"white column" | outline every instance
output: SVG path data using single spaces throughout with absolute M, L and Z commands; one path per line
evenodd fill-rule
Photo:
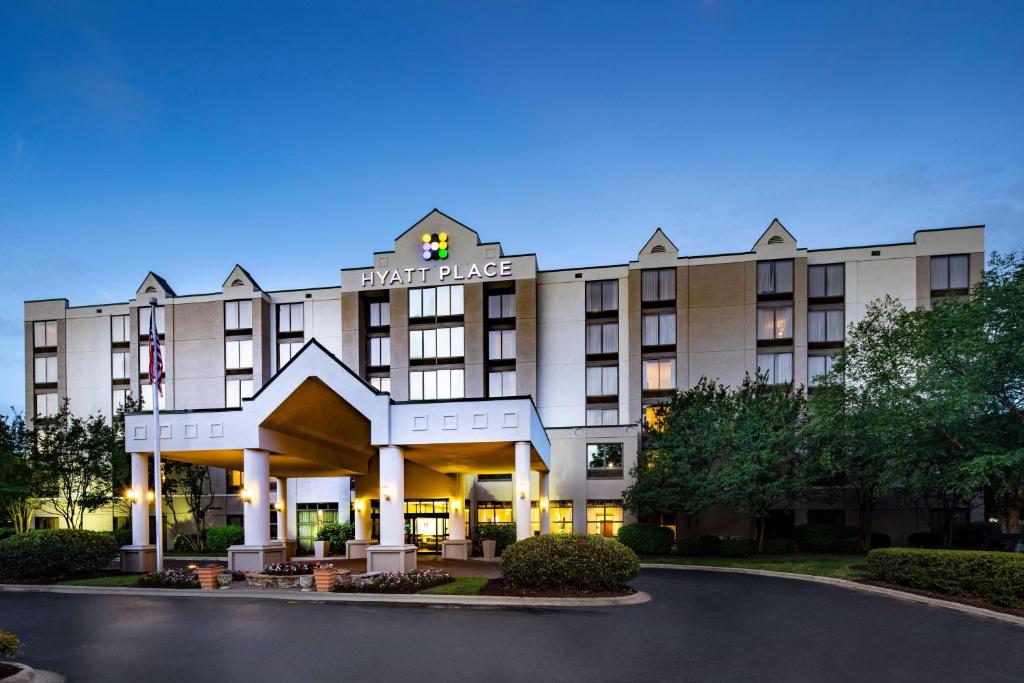
M 244 542 L 246 546 L 261 546 L 269 544 L 269 451 L 254 449 L 245 449 L 243 453 L 243 467 L 246 499 L 243 506 L 244 522 Z
M 550 472 L 540 472 L 539 477 L 539 495 L 540 499 L 539 504 L 540 528 L 540 534 L 551 534 L 550 519 Z
M 287 478 L 277 477 L 277 498 L 276 505 L 277 513 L 277 541 L 282 542 L 286 542 L 288 531 L 287 527 L 288 507 L 288 482 Z
M 380 447 L 380 546 L 400 546 L 405 544 L 404 525 L 404 460 L 402 448 L 395 446 Z
M 365 497 L 359 498 L 359 492 L 357 489 L 357 496 L 355 500 L 354 529 L 354 540 L 366 541 L 370 541 L 371 512 L 369 500 Z
M 339 484 L 338 501 L 339 523 L 349 523 L 351 520 L 350 516 L 352 507 L 351 494 L 351 479 L 348 477 L 342 477 L 338 479 Z
M 149 534 L 148 468 L 148 458 L 145 454 L 137 453 L 131 453 L 131 488 L 135 498 L 132 504 L 131 516 L 132 520 L 132 545 L 138 546 L 149 545 L 150 541 Z
M 515 467 L 513 481 L 514 511 L 517 535 L 517 541 L 531 537 L 531 480 L 530 475 L 531 447 L 529 442 L 515 442 Z
M 465 540 L 465 506 L 464 483 L 463 476 L 460 474 L 456 476 L 457 487 L 456 494 L 449 502 L 449 540 Z

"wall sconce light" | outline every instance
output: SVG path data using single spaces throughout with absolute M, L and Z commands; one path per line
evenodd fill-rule
M 542 509 L 547 509 L 548 505 L 548 499 L 546 498 L 541 498 L 539 502 L 539 507 Z
M 154 491 L 151 490 L 147 492 L 147 501 L 151 503 L 155 501 L 155 495 Z
M 452 503 L 452 510 L 456 513 L 458 513 L 460 509 L 460 502 L 457 500 L 453 500 Z
M 255 495 L 253 490 L 248 488 L 244 488 L 241 492 L 241 498 L 243 502 L 247 503 L 251 503 L 255 502 Z
M 278 512 L 279 512 L 283 511 L 284 507 L 281 501 L 275 501 L 274 505 L 274 509 Z
M 520 499 L 526 499 L 528 491 L 528 487 L 525 483 L 521 483 L 518 488 L 519 496 Z
M 124 497 L 127 501 L 133 504 L 138 502 L 139 498 L 138 492 L 133 489 L 129 488 L 125 491 Z
M 355 508 L 357 512 L 362 513 L 365 509 L 365 502 L 361 499 L 357 499 L 355 503 Z
M 393 490 L 391 484 L 383 484 L 381 487 L 381 492 L 383 499 L 387 502 L 391 502 Z

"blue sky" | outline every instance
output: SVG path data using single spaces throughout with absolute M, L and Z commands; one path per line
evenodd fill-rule
M 775 215 L 808 247 L 908 240 L 916 228 L 987 223 L 989 249 L 1024 249 L 1024 4 L 1017 2 L 836 2 L 800 3 L 701 1 L 618 3 L 518 2 L 319 3 L 9 2 L 0 4 L 0 304 L 0 406 L 23 407 L 23 300 L 65 296 L 74 305 L 125 301 L 151 269 L 165 276 L 179 293 L 217 290 L 237 260 L 268 289 L 338 284 L 340 267 L 363 265 L 396 235 L 435 206 L 503 245 L 507 252 L 537 252 L 542 269 L 626 261 L 660 225 L 686 255 L 746 250 Z

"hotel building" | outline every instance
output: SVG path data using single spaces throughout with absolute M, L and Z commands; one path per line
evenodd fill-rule
M 74 414 L 111 414 L 129 391 L 150 411 L 154 398 L 147 376 L 150 299 L 154 299 L 167 372 L 159 438 L 164 458 L 211 465 L 218 499 L 210 521 L 242 523 L 246 542 L 230 551 L 233 566 L 246 569 L 309 548 L 319 522 L 352 519 L 357 532 L 347 551 L 376 569 L 414 566 L 417 551 L 464 558 L 477 523 L 513 522 L 520 537 L 547 531 L 612 535 L 630 516 L 620 502 L 637 454 L 641 423 L 648 409 L 705 376 L 733 385 L 760 368 L 772 382 L 812 386 L 843 345 L 845 328 L 861 319 L 869 302 L 889 294 L 909 307 L 928 306 L 933 298 L 966 291 L 981 275 L 984 253 L 984 227 L 918 230 L 911 241 L 871 246 L 807 249 L 775 219 L 746 253 L 687 256 L 658 228 L 629 263 L 540 271 L 536 254 L 507 255 L 499 242 L 483 242 L 474 230 L 435 210 L 397 237 L 391 249 L 373 254 L 370 266 L 342 268 L 337 286 L 267 291 L 242 266 L 234 266 L 218 292 L 179 295 L 166 279 L 149 272 L 128 302 L 72 307 L 65 298 L 25 303 L 26 405 L 37 414 L 50 415 L 66 397 Z M 154 431 L 151 413 L 128 415 L 126 445 L 133 456 L 133 489 L 147 489 Z M 779 511 L 778 524 L 855 519 L 852 504 L 808 502 Z M 151 563 L 149 508 L 143 495 L 135 505 L 131 566 Z M 722 512 L 702 521 L 701 532 L 744 537 L 752 532 L 748 518 Z M 878 513 L 879 526 L 898 541 L 916 528 L 914 519 L 895 505 Z M 95 529 L 131 523 L 108 510 L 89 516 Z M 189 532 L 188 524 L 168 530 L 168 536 Z M 36 524 L 55 524 L 43 510 Z

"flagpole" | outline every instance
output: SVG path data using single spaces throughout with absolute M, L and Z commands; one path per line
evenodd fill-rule
M 153 406 L 154 430 L 153 443 L 154 465 L 154 489 L 156 520 L 155 538 L 156 544 L 156 571 L 163 571 L 163 526 L 162 503 L 161 461 L 160 450 L 159 385 L 160 378 L 151 376 L 151 394 Z M 151 368 L 153 364 L 154 341 L 151 337 L 158 334 L 157 316 L 157 297 L 150 297 L 150 304 Z M 160 343 L 156 339 L 156 344 Z

